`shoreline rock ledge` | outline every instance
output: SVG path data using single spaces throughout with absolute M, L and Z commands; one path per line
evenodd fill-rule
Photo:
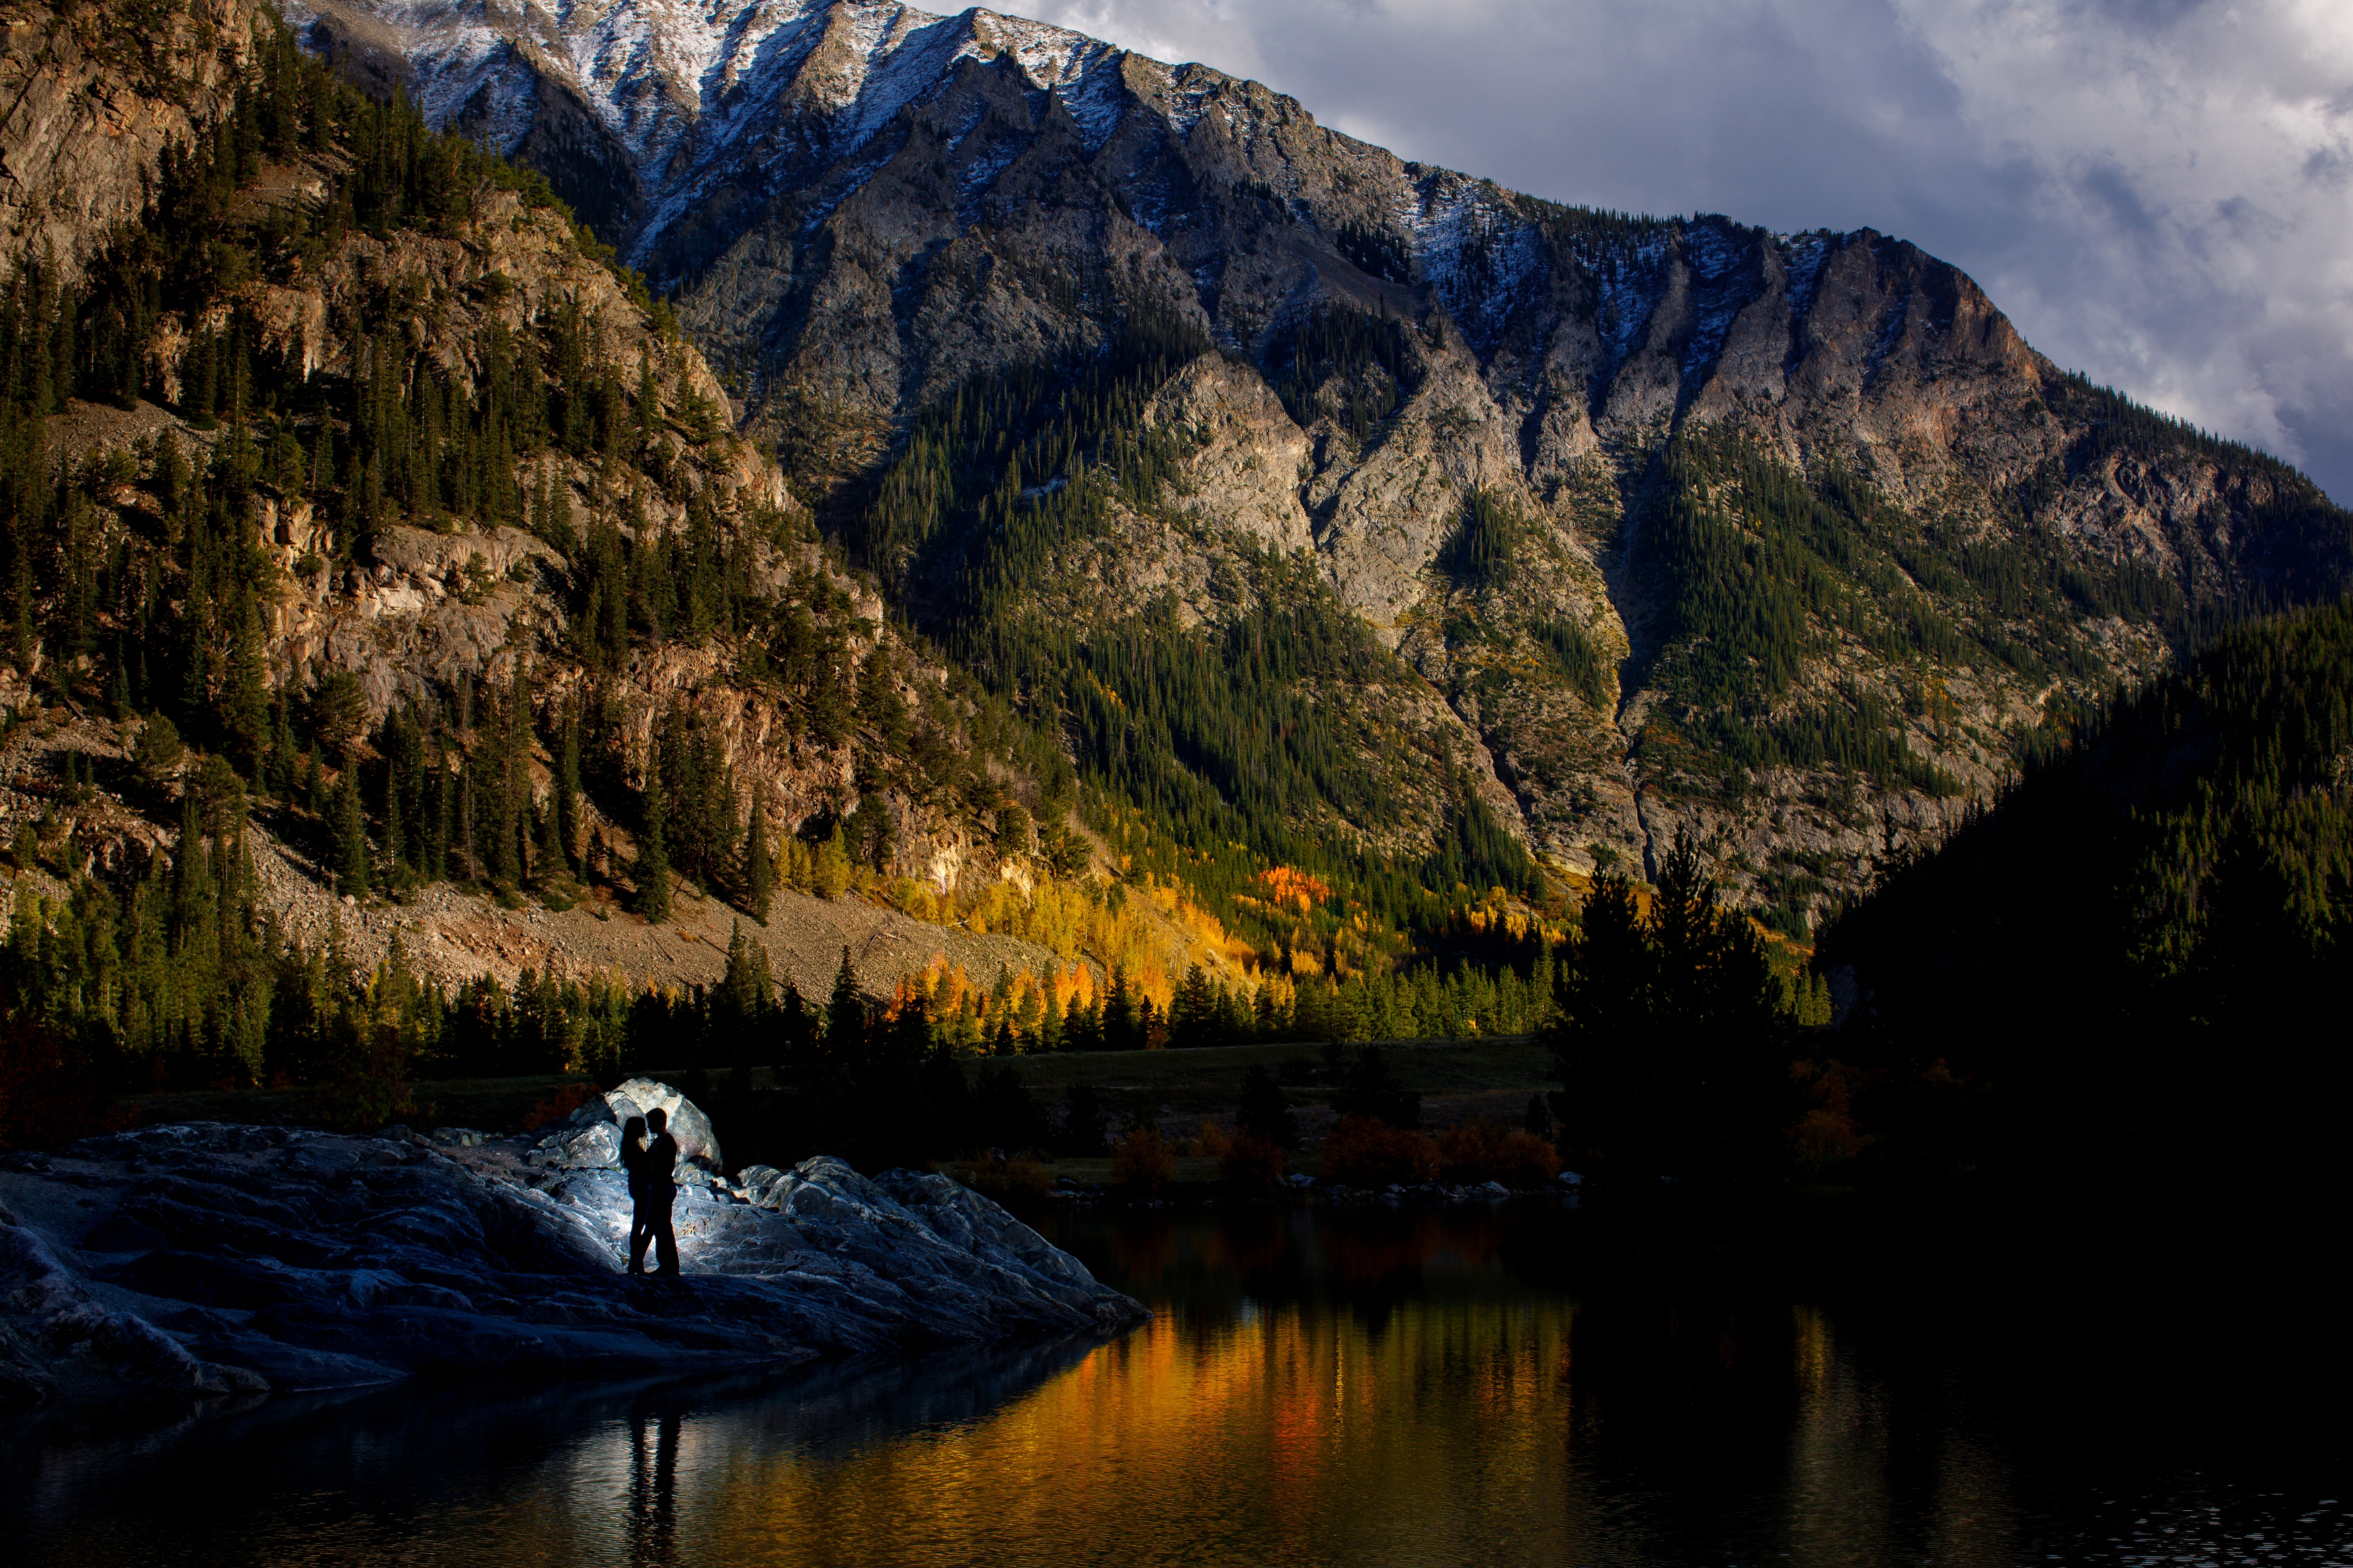
M 636 1079 L 549 1132 L 496 1139 L 445 1128 L 429 1139 L 396 1126 L 373 1136 L 220 1123 L 172 1123 L 89 1139 L 52 1152 L 0 1156 L 0 1408 L 128 1392 L 217 1397 L 348 1386 L 433 1373 L 581 1376 L 767 1364 L 1031 1334 L 1116 1333 L 1150 1315 L 997 1205 L 946 1177 L 902 1169 L 867 1179 L 836 1158 L 723 1175 L 707 1120 L 665 1086 Z M 610 1162 L 616 1104 L 683 1106 L 705 1146 L 682 1152 L 676 1221 L 685 1277 L 634 1279 L 624 1272 L 629 1209 L 623 1175 Z

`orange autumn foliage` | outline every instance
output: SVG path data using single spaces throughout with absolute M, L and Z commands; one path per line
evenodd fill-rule
M 1324 1178 L 1352 1186 L 1383 1186 L 1393 1184 L 1411 1184 L 1434 1179 L 1440 1168 L 1437 1147 L 1429 1137 L 1366 1117 L 1344 1117 L 1324 1142 L 1322 1154 Z

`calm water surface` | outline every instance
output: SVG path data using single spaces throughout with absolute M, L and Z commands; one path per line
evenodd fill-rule
M 14 1561 L 30 1563 L 880 1563 L 1851 1564 L 2353 1563 L 2337 1357 L 2292 1353 L 2311 1332 L 2243 1293 L 2150 1272 L 2089 1296 L 2037 1272 L 1915 1271 L 1805 1294 L 1706 1257 L 1620 1249 L 1603 1263 L 1580 1247 L 1577 1215 L 1534 1204 L 1473 1211 L 1069 1216 L 1055 1237 L 1157 1310 L 1153 1322 L 1117 1342 L 1031 1345 L 762 1378 L 572 1390 L 450 1386 L 271 1403 L 238 1415 L 159 1418 L 154 1413 L 38 1418 L 0 1431 L 0 1487 Z

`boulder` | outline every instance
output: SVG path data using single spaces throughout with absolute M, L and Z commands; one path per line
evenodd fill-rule
M 619 1128 L 610 1121 L 575 1130 L 567 1129 L 563 1134 L 542 1142 L 545 1146 L 533 1152 L 529 1163 L 540 1167 L 573 1170 L 619 1168 Z
M 566 1124 L 574 1128 L 586 1128 L 601 1123 L 612 1123 L 617 1121 L 608 1096 L 592 1095 L 571 1112 Z
M 618 1169 L 619 1139 L 624 1122 L 658 1108 L 665 1113 L 668 1129 L 681 1148 L 672 1178 L 681 1186 L 723 1186 L 720 1146 L 707 1115 L 669 1084 L 635 1078 L 607 1094 L 592 1097 L 573 1111 L 564 1123 L 541 1136 L 527 1160 L 534 1168 L 575 1170 Z M 481 1135 L 461 1131 L 453 1138 L 436 1134 L 436 1143 L 474 1147 L 487 1141 Z
M 668 1131 L 679 1144 L 681 1161 L 695 1163 L 710 1172 L 723 1169 L 724 1163 L 719 1141 L 706 1114 L 670 1085 L 640 1078 L 632 1078 L 605 1097 L 611 1113 L 619 1121 L 659 1108 L 668 1119 Z
M 786 1174 L 775 1167 L 764 1164 L 755 1164 L 743 1169 L 737 1175 L 737 1184 L 746 1202 L 754 1205 L 772 1208 L 778 1205 L 769 1200 L 779 1184 L 786 1180 Z

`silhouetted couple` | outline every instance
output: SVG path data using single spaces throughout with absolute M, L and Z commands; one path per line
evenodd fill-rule
M 676 1277 L 680 1272 L 678 1249 L 672 1225 L 672 1210 L 677 1189 L 673 1174 L 680 1147 L 667 1130 L 666 1112 L 657 1107 L 643 1117 L 630 1117 L 622 1129 L 620 1158 L 627 1173 L 633 1207 L 628 1274 L 644 1275 L 643 1260 L 649 1243 L 656 1246 L 659 1276 Z

